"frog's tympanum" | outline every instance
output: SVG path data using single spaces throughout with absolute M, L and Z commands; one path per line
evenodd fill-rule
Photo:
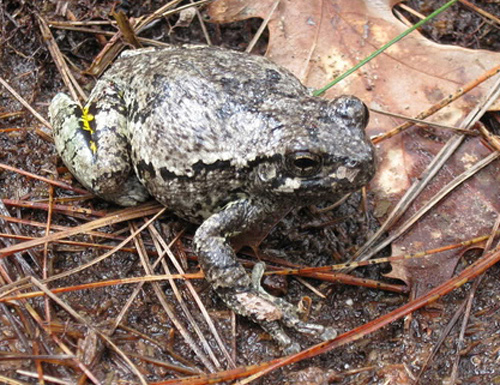
M 316 97 L 289 72 L 264 58 L 217 48 L 186 46 L 153 51 L 137 50 L 122 56 L 98 81 L 84 109 L 62 92 L 53 99 L 50 109 L 56 147 L 67 167 L 84 186 L 103 199 L 126 206 L 147 200 L 151 195 L 179 216 L 201 224 L 194 236 L 194 245 L 207 280 L 229 307 L 239 314 L 250 317 L 267 331 L 290 353 L 300 348 L 282 329 L 281 325 L 328 340 L 336 335 L 333 328 L 301 321 L 294 306 L 265 292 L 259 283 L 263 265 L 258 264 L 251 278 L 237 261 L 229 239 L 254 227 L 273 214 L 294 207 L 335 200 L 365 185 L 374 175 L 374 150 L 364 131 L 368 118 L 367 107 L 354 96 L 341 96 L 333 100 Z

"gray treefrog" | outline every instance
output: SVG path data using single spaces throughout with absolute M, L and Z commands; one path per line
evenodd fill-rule
M 263 269 L 258 263 L 251 278 L 237 260 L 229 239 L 261 223 L 266 217 L 291 208 L 339 198 L 369 182 L 375 172 L 374 149 L 364 131 L 368 121 L 368 109 L 357 97 L 341 96 L 333 100 L 316 97 L 287 70 L 262 57 L 207 46 L 182 46 L 153 51 L 135 50 L 118 60 L 98 81 L 83 109 L 65 94 L 57 94 L 49 107 L 56 147 L 67 167 L 83 185 L 104 199 L 125 206 L 144 201 L 151 195 L 178 215 L 200 225 L 194 236 L 194 245 L 207 280 L 229 307 L 239 314 L 250 317 L 267 331 L 290 353 L 298 350 L 299 346 L 282 330 L 282 325 L 326 339 L 334 338 L 334 328 L 300 321 L 294 306 L 265 292 L 259 284 Z

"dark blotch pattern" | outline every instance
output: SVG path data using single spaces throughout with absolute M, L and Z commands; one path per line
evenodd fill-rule
M 154 167 L 151 163 L 147 163 L 143 160 L 141 160 L 136 164 L 138 174 L 141 179 L 154 179 L 156 176 L 156 172 Z

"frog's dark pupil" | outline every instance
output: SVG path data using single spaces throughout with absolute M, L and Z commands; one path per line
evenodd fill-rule
M 287 157 L 287 165 L 290 172 L 296 176 L 301 177 L 310 177 L 316 175 L 320 171 L 322 164 L 322 160 L 319 155 L 304 151 L 289 154 Z

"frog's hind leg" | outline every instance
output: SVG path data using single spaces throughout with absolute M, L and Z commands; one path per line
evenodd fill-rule
M 126 133 L 126 110 L 125 105 L 119 93 L 110 82 L 99 81 L 84 109 L 65 94 L 60 93 L 54 97 L 49 109 L 56 147 L 64 162 L 73 175 L 88 189 L 104 199 L 125 206 L 134 205 L 148 199 L 149 195 L 146 190 L 140 183 L 132 169 Z

